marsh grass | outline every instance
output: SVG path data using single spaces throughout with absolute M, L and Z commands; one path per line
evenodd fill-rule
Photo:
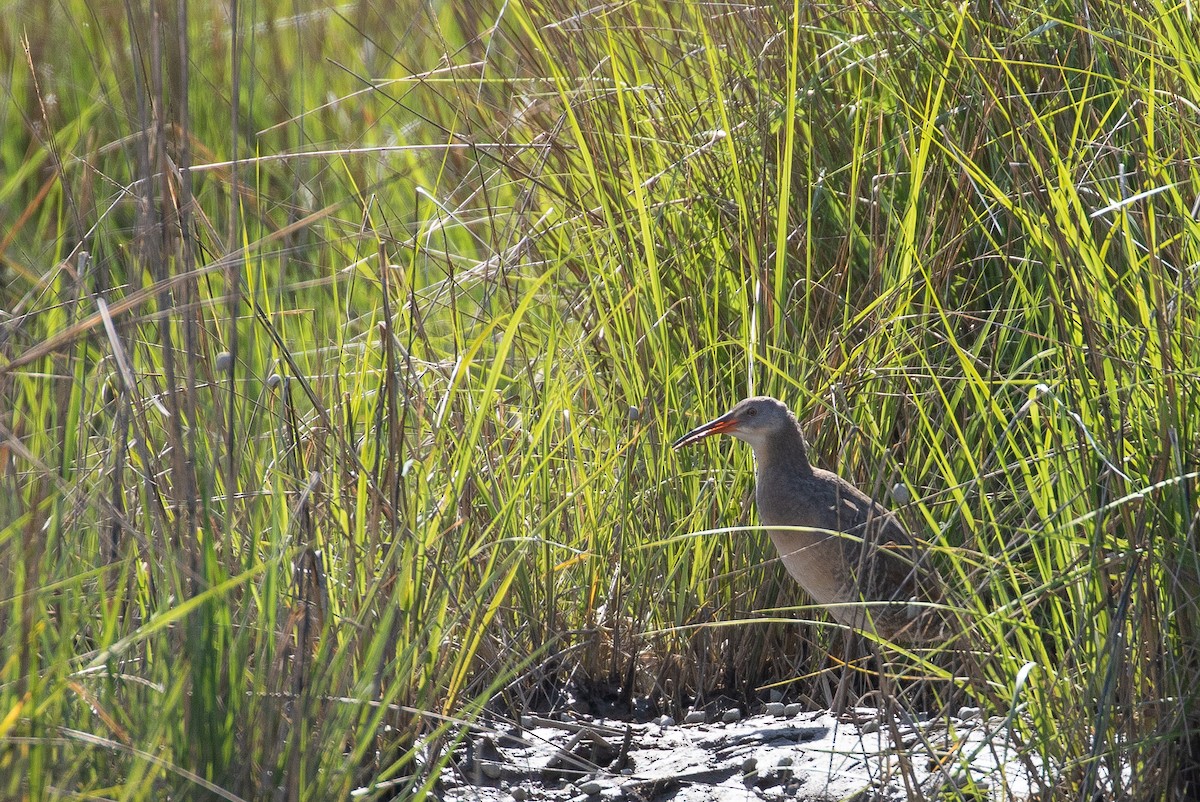
M 1004 718 L 1062 797 L 1179 798 L 1195 791 L 1198 390 L 1196 165 L 1200 38 L 1189 8 L 1164 3 L 731 5 L 642 3 L 585 8 L 558 2 L 300 8 L 302 4 L 142 5 L 77 1 L 17 8 L 3 20 L 0 367 L 0 797 L 221 798 L 392 798 L 425 794 L 471 721 L 560 705 L 567 684 L 668 709 L 779 687 L 818 706 L 831 703 L 841 676 L 836 629 L 801 601 L 754 525 L 750 455 L 724 445 L 673 455 L 671 439 L 751 391 L 778 394 L 799 412 L 820 461 L 888 500 L 895 484 L 909 489 L 900 513 L 929 544 L 972 635 L 968 661 L 940 649 L 911 653 L 889 671 L 938 678 L 932 698 L 895 676 L 901 704 L 980 704 Z

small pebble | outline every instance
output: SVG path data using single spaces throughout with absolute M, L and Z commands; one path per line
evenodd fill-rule
M 723 714 L 721 719 L 723 723 L 733 723 L 741 720 L 742 716 L 740 709 L 736 708 L 731 708 Z
M 783 768 L 791 767 L 793 764 L 793 757 L 785 755 L 779 758 L 777 765 Z
M 520 717 L 520 722 L 522 727 L 526 729 L 532 729 L 535 725 L 535 721 L 532 715 L 525 714 Z
M 583 793 L 589 796 L 593 796 L 599 794 L 605 786 L 597 780 L 589 780 L 578 786 L 579 790 Z
M 781 716 L 785 715 L 786 706 L 780 701 L 766 703 L 765 709 L 766 715 L 777 716 Z
M 501 775 L 501 766 L 494 762 L 487 761 L 479 763 L 483 775 L 491 779 L 498 779 Z
M 523 802 L 528 799 L 528 791 L 522 786 L 518 785 L 511 790 L 511 794 L 514 802 Z
M 802 712 L 802 705 L 799 703 L 792 703 L 785 706 L 783 715 L 788 718 L 792 718 L 798 715 Z
M 965 721 L 974 719 L 979 716 L 981 711 L 979 707 L 971 707 L 963 706 L 958 712 L 958 717 Z
M 675 726 L 676 722 L 673 718 L 667 715 L 663 715 L 660 719 L 657 720 L 657 724 L 664 729 L 670 727 Z
M 905 505 L 911 502 L 912 496 L 908 487 L 902 483 L 897 483 L 892 486 L 891 494 L 893 499 L 897 505 Z
M 747 756 L 742 763 L 742 772 L 747 775 L 756 771 L 757 767 L 757 759 L 752 756 Z
M 880 723 L 878 718 L 874 718 L 865 721 L 860 724 L 859 729 L 860 733 L 865 734 L 871 734 L 879 731 L 880 727 Z
M 690 724 L 705 723 L 707 719 L 706 713 L 702 710 L 692 710 L 684 717 L 684 724 Z

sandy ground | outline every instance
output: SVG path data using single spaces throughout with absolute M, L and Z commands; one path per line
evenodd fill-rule
M 444 799 L 492 802 L 555 800 L 621 800 L 690 802 L 694 800 L 889 800 L 922 799 L 1023 800 L 1033 798 L 1048 780 L 1044 767 L 1017 748 L 1003 719 L 982 720 L 976 711 L 964 708 L 958 716 L 924 720 L 888 720 L 876 709 L 858 708 L 841 720 L 827 712 L 804 713 L 779 701 L 746 718 L 738 711 L 727 711 L 715 722 L 693 713 L 686 724 L 664 717 L 643 725 L 574 715 L 564 720 L 525 716 L 521 727 L 500 728 L 492 735 L 475 735 L 442 776 L 441 791 Z

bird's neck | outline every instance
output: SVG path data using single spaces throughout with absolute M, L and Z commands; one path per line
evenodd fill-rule
M 785 430 L 754 448 L 756 463 L 759 471 L 777 472 L 782 475 L 811 474 L 813 469 L 808 459 L 806 447 L 798 425 Z

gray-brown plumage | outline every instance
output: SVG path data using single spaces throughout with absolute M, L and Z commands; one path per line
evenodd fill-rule
M 837 622 L 899 642 L 923 642 L 942 636 L 941 617 L 929 604 L 941 598 L 940 584 L 922 552 L 896 516 L 846 480 L 810 464 L 798 422 L 785 404 L 771 397 L 761 396 L 742 400 L 726 414 L 687 433 L 673 444 L 675 450 L 717 433 L 727 433 L 751 445 L 756 461 L 756 497 L 759 513 L 786 569 L 816 603 L 826 607 Z

